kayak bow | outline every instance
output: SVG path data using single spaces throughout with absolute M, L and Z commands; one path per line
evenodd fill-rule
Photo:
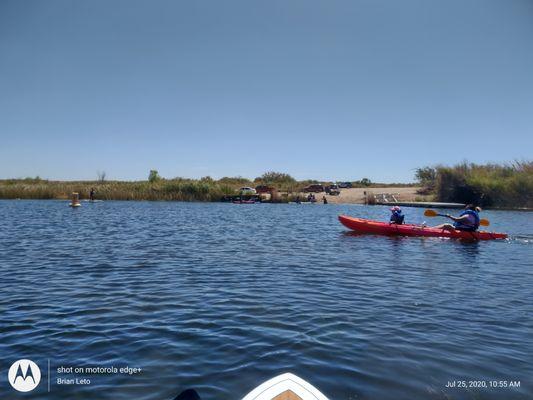
M 418 225 L 407 224 L 401 225 L 391 224 L 383 222 L 340 215 L 339 220 L 344 226 L 357 232 L 362 233 L 391 236 L 405 236 L 428 237 L 442 237 L 467 240 L 486 240 L 505 239 L 509 235 L 502 233 L 479 231 L 471 232 L 467 231 L 455 230 L 451 231 Z
M 304 380 L 290 373 L 285 373 L 269 380 L 265 382 L 253 390 L 241 400 L 328 400 L 319 390 Z

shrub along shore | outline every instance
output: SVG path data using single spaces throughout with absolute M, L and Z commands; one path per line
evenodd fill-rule
M 268 172 L 252 181 L 241 177 L 227 177 L 216 180 L 209 177 L 198 179 L 190 179 L 182 178 L 166 179 L 160 177 L 157 171 L 153 170 L 146 181 L 107 181 L 102 179 L 98 181 L 51 181 L 38 178 L 14 179 L 0 180 L 0 199 L 69 199 L 71 192 L 78 192 L 81 199 L 88 199 L 91 188 L 96 190 L 96 198 L 103 200 L 122 200 L 219 201 L 223 198 L 236 195 L 240 187 L 255 187 L 259 185 L 267 185 L 290 195 L 281 197 L 285 202 L 296 196 L 305 186 L 318 183 L 329 184 L 333 182 L 320 182 L 312 180 L 298 181 L 286 173 Z M 351 187 L 374 189 L 380 188 L 384 191 L 391 191 L 396 187 L 406 187 L 419 186 L 423 187 L 420 194 L 431 200 L 446 202 L 475 203 L 483 207 L 521 209 L 533 209 L 533 162 L 519 162 L 503 165 L 495 164 L 480 165 L 464 163 L 454 166 L 441 166 L 418 168 L 415 174 L 417 184 L 385 184 L 373 183 L 366 178 L 358 181 L 350 182 Z
M 52 181 L 23 179 L 25 180 L 8 180 L 0 181 L 0 198 L 5 199 L 68 199 L 73 191 L 79 193 L 81 199 L 88 199 L 92 187 L 96 192 L 96 198 L 102 200 L 143 200 L 196 201 L 217 201 L 227 194 L 235 194 L 235 189 L 227 185 L 190 180 L 161 180 L 155 183 L 151 183 L 147 181 L 135 181 L 131 182 L 117 181 L 107 181 L 103 182 L 93 181 Z
M 426 193 L 432 194 L 435 200 L 445 202 L 473 203 L 483 207 L 514 209 L 533 209 L 533 161 L 522 161 L 509 164 L 487 164 L 483 165 L 468 163 L 463 163 L 453 166 L 438 166 L 421 168 L 417 169 L 415 175 L 420 184 L 425 188 Z

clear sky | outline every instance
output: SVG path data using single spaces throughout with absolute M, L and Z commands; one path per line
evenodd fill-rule
M 299 179 L 307 178 L 351 180 L 366 177 L 378 182 L 412 181 L 414 167 L 439 163 L 503 161 L 532 158 L 533 138 L 533 1 L 529 0 L 274 0 L 262 1 L 208 0 L 181 1 L 144 0 L 38 1 L 0 0 L 0 178 L 35 176 L 52 179 L 96 179 L 96 170 L 105 170 L 109 179 L 146 179 L 149 169 L 157 169 L 163 177 L 237 176 L 255 177 L 268 170 L 287 172 Z

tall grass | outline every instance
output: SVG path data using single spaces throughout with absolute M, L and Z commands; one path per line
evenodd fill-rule
M 147 181 L 124 182 L 114 181 L 103 182 L 91 181 L 76 182 L 12 180 L 0 180 L 0 199 L 69 199 L 71 192 L 78 192 L 81 199 L 88 199 L 91 188 L 96 188 L 96 199 L 109 200 L 165 200 L 188 201 L 218 201 L 225 195 L 235 194 L 238 185 L 230 185 L 218 182 L 207 182 L 195 180 L 180 179 L 170 180 L 161 179 L 151 183 Z
M 437 200 L 448 202 L 473 203 L 487 207 L 533 208 L 533 162 L 528 161 L 505 164 L 488 164 L 482 165 L 467 163 L 463 163 L 453 166 L 443 166 L 431 167 L 434 171 L 434 179 L 430 182 L 424 182 L 426 186 L 432 187 Z M 420 170 L 428 171 L 427 167 Z

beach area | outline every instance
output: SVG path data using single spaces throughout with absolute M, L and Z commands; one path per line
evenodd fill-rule
M 384 187 L 358 188 L 342 188 L 339 195 L 325 195 L 329 204 L 366 204 L 368 197 L 378 196 L 381 194 L 393 195 L 398 201 L 406 202 L 427 201 L 431 196 L 425 196 L 418 193 L 422 188 L 421 187 L 413 186 L 401 187 L 396 186 Z M 317 198 L 318 198 L 319 202 L 324 194 L 320 193 Z

